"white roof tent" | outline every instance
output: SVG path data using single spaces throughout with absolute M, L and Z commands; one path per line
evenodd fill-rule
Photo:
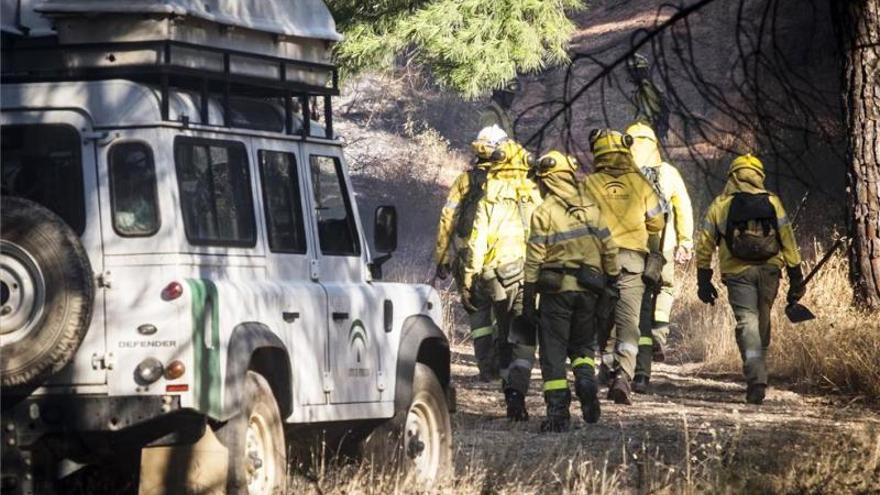
M 230 97 L 280 98 L 284 100 L 286 131 L 293 134 L 293 98 L 299 99 L 305 125 L 301 132 L 310 136 L 310 97 L 323 97 L 327 137 L 332 136 L 331 97 L 339 94 L 337 70 L 331 59 L 332 45 L 341 39 L 329 10 L 322 0 L 1 0 L 3 39 L 2 79 L 4 83 L 125 79 L 155 85 L 160 89 L 162 118 L 169 120 L 169 88 L 177 88 L 201 93 L 203 123 L 207 121 L 209 96 L 219 95 L 227 108 Z

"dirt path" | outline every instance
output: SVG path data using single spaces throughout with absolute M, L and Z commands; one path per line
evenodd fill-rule
M 644 469 L 624 469 L 628 465 L 650 456 L 652 466 L 671 470 L 686 469 L 692 477 L 701 468 L 709 475 L 708 463 L 736 468 L 741 474 L 746 469 L 760 475 L 784 476 L 796 467 L 833 453 L 841 441 L 843 449 L 855 449 L 854 439 L 868 439 L 867 456 L 880 456 L 880 446 L 871 447 L 880 428 L 880 415 L 875 411 L 857 406 L 831 403 L 827 398 L 806 396 L 777 387 L 771 388 L 762 407 L 744 403 L 744 385 L 738 377 L 700 374 L 694 364 L 655 364 L 652 395 L 635 395 L 633 406 L 620 406 L 603 400 L 601 421 L 595 425 L 586 425 L 581 419 L 577 400 L 572 405 L 573 431 L 568 434 L 540 434 L 537 427 L 544 416 L 544 405 L 540 390 L 540 373 L 536 369 L 527 403 L 532 419 L 525 424 L 510 424 L 504 417 L 503 399 L 496 384 L 479 383 L 475 378 L 476 370 L 471 351 L 465 344 L 454 347 L 453 371 L 458 391 L 458 410 L 453 419 L 457 445 L 456 461 L 459 471 L 478 464 L 493 472 L 514 472 L 526 479 L 540 479 L 549 459 L 570 459 L 574 454 L 599 466 L 615 466 L 622 474 L 622 485 L 644 485 Z M 868 474 L 880 478 L 880 467 Z

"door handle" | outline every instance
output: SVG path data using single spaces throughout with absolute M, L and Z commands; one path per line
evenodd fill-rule
M 349 319 L 349 313 L 347 312 L 333 312 L 332 315 L 332 319 L 335 320 L 345 320 Z
M 282 317 L 284 321 L 288 323 L 292 323 L 296 321 L 300 316 L 300 312 L 288 312 L 286 311 L 282 313 Z

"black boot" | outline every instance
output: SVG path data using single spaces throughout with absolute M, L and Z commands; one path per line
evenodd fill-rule
M 649 383 L 650 379 L 649 376 L 642 374 L 637 374 L 634 379 L 632 385 L 632 392 L 640 394 L 649 394 Z
M 746 398 L 746 402 L 750 404 L 758 405 L 762 404 L 765 397 L 766 391 L 766 384 L 749 384 L 747 387 Z
M 593 371 L 592 367 L 586 367 L 590 369 L 578 374 L 579 367 L 575 371 L 575 391 L 581 405 L 583 418 L 586 423 L 592 424 L 598 422 L 601 413 L 600 408 L 600 403 L 598 397 L 598 386 L 592 375 Z
M 514 422 L 524 421 L 528 421 L 529 416 L 527 411 L 523 394 L 516 390 L 509 388 L 505 390 L 505 399 L 507 407 L 507 418 Z
M 568 389 L 548 391 L 544 393 L 547 410 L 547 418 L 541 422 L 540 429 L 541 433 L 554 432 L 565 432 L 569 430 L 570 426 L 570 417 L 569 408 L 571 400 L 571 393 Z
M 617 370 L 614 374 L 608 392 L 608 399 L 613 401 L 615 404 L 632 405 L 630 394 L 631 396 L 630 381 L 626 373 L 621 370 Z

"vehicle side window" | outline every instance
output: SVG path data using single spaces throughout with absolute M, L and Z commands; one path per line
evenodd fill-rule
M 251 189 L 246 150 L 243 143 L 178 137 L 175 141 L 175 161 L 180 192 L 180 200 L 186 235 L 191 244 L 202 245 L 253 247 L 256 243 L 255 225 Z
M 319 241 L 322 253 L 327 255 L 356 256 L 360 255 L 360 244 L 357 234 L 355 220 L 343 177 L 340 161 L 335 157 L 312 155 L 310 159 L 311 179 L 314 193 L 315 211 L 318 227 Z
M 260 170 L 270 250 L 274 252 L 305 254 L 307 249 L 296 161 L 295 156 L 290 153 L 260 150 L 259 154 Z
M 122 237 L 151 236 L 158 231 L 160 224 L 155 167 L 151 150 L 145 143 L 122 143 L 113 145 L 108 155 L 109 159 L 110 188 L 113 224 L 114 230 Z
M 67 125 L 53 124 L 3 125 L 0 140 L 2 144 L 0 168 L 2 183 L 0 194 L 21 197 L 38 203 L 60 216 L 78 235 L 82 235 L 86 226 L 84 189 L 81 156 L 82 142 L 76 129 Z

